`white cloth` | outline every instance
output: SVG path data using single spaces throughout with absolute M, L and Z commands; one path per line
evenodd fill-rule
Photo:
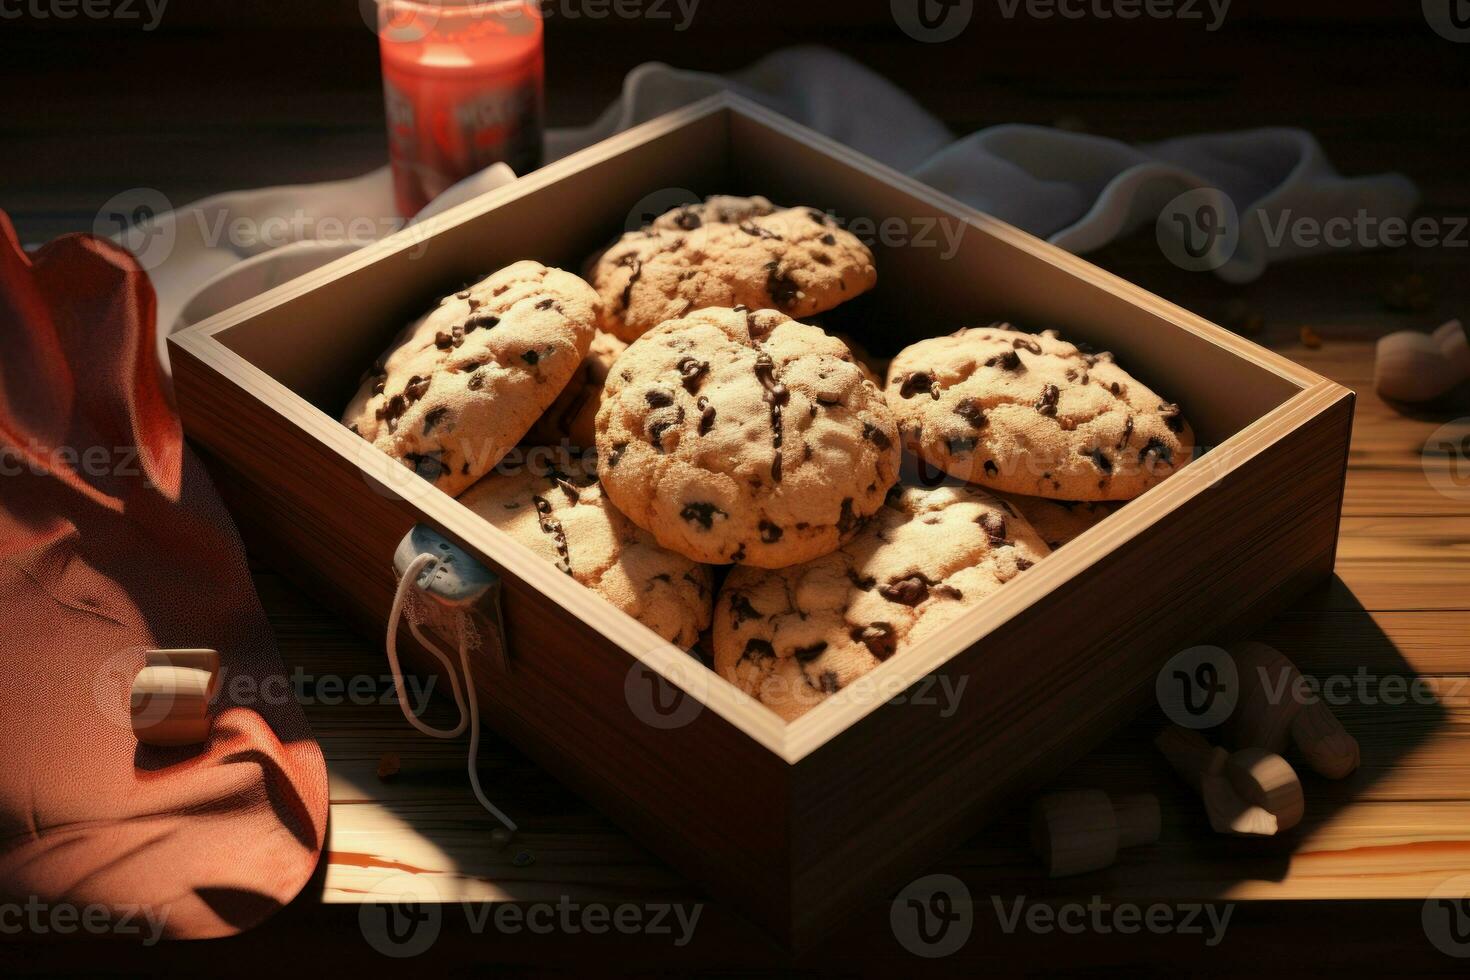
M 1398 173 L 1348 179 L 1338 175 L 1311 134 L 1298 129 L 1281 128 L 1191 136 L 1139 147 L 1096 136 L 1032 126 L 1000 124 L 959 139 L 900 89 L 847 57 L 823 48 L 795 48 L 778 51 L 730 77 L 680 70 L 658 63 L 642 64 L 627 75 L 620 95 L 591 127 L 546 133 L 547 158 L 551 161 L 665 112 L 725 89 L 744 95 L 964 202 L 1074 252 L 1088 252 L 1155 220 L 1168 202 L 1187 190 L 1214 187 L 1241 213 L 1261 220 L 1239 222 L 1239 242 L 1216 274 L 1233 283 L 1258 277 L 1269 262 L 1330 247 L 1279 233 L 1282 219 L 1315 222 L 1365 215 L 1372 221 L 1409 216 L 1419 200 L 1416 188 Z M 355 216 L 392 214 L 390 175 L 384 167 L 354 180 L 226 193 L 154 219 L 173 234 L 171 249 L 150 269 L 159 295 L 159 324 L 179 329 L 365 244 L 371 230 L 324 239 L 315 230 L 351 228 Z M 258 224 L 276 217 L 302 236 L 275 247 L 253 241 L 244 246 L 216 233 L 221 219 L 243 218 Z M 428 206 L 415 220 L 513 180 L 515 174 L 498 164 L 460 182 Z

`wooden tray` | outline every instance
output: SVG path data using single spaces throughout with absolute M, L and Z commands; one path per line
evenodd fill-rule
M 380 636 L 394 589 L 391 555 L 414 523 L 429 524 L 501 575 L 508 670 L 486 659 L 475 671 L 486 722 L 616 819 L 656 852 L 795 946 L 805 944 L 960 840 L 1003 803 L 1078 758 L 1147 702 L 1158 666 L 1181 647 L 1266 617 L 1333 568 L 1353 405 L 1353 393 L 1088 264 L 757 106 L 724 94 L 641 125 L 193 327 L 171 339 L 176 391 L 186 430 L 226 476 L 224 491 L 253 542 L 307 587 Z M 907 243 L 875 244 L 880 286 L 844 313 L 841 326 L 880 354 L 916 339 L 1004 317 L 1109 349 L 1148 385 L 1180 401 L 1208 453 L 1019 578 L 922 647 L 881 665 L 861 688 L 841 691 L 790 725 L 352 434 L 336 421 L 360 375 L 405 320 L 445 292 L 518 258 L 573 268 L 620 231 L 636 203 L 674 190 L 757 194 L 905 229 Z M 953 252 L 914 241 L 924 227 L 963 229 Z M 920 695 L 964 686 L 958 701 Z

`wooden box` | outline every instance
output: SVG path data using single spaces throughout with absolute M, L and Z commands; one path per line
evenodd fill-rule
M 178 400 L 187 433 L 210 457 L 247 536 L 288 574 L 381 637 L 395 583 L 391 558 L 400 539 L 417 522 L 436 529 L 501 575 L 508 668 L 485 656 L 474 672 L 486 724 L 586 796 L 674 866 L 794 945 L 807 945 L 859 904 L 899 887 L 994 813 L 1061 770 L 1148 702 L 1157 670 L 1172 653 L 1225 630 L 1258 622 L 1333 569 L 1354 394 L 1085 262 L 755 105 L 721 95 L 641 125 L 199 324 L 171 339 Z M 363 371 L 406 320 L 461 284 L 523 257 L 579 271 L 586 256 L 623 230 L 631 210 L 669 207 L 688 193 L 761 193 L 780 203 L 811 205 L 875 230 L 879 286 L 843 319 L 860 342 L 883 354 L 922 337 L 1003 318 L 1112 350 L 1131 373 L 1182 405 L 1207 453 L 989 598 L 927 646 L 892 659 L 790 725 L 349 432 L 337 420 Z

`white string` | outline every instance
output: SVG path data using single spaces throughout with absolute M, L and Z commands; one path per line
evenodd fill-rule
M 468 774 L 472 789 L 479 803 L 509 830 L 516 830 L 516 824 L 486 797 L 478 776 L 478 759 L 480 728 L 478 703 L 468 657 L 468 641 L 462 618 L 459 633 L 459 656 L 464 675 L 463 690 L 451 659 L 420 630 L 412 615 L 408 618 L 410 630 L 417 641 L 437 659 L 450 679 L 452 692 L 461 719 L 453 729 L 437 729 L 422 722 L 409 706 L 397 651 L 397 633 L 405 602 L 409 593 L 425 569 L 437 563 L 435 556 L 425 553 L 417 556 L 405 571 L 396 591 L 387 626 L 386 650 L 400 707 L 407 721 L 423 734 L 436 738 L 453 739 L 469 728 Z

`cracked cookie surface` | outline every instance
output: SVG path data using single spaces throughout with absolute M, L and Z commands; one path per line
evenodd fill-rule
M 1027 521 L 1005 503 L 978 487 L 949 485 L 932 489 L 896 487 L 883 507 L 854 538 L 833 553 L 804 564 L 777 570 L 736 568 L 722 586 L 714 616 L 713 639 L 716 671 L 789 722 L 885 661 L 922 642 L 1049 553 Z
M 710 569 L 658 545 L 653 537 L 627 519 L 607 501 L 592 467 L 562 453 L 549 453 L 550 461 L 533 463 L 512 473 L 494 472 L 473 485 L 458 500 L 583 585 L 684 650 L 696 645 L 701 631 L 709 625 L 714 591 Z
M 1187 463 L 1194 449 L 1194 436 L 1179 406 L 1166 401 L 1118 366 L 1109 353 L 1088 353 L 1061 339 L 1054 330 L 1032 335 L 1000 324 L 922 341 L 902 350 L 889 367 L 885 394 L 899 424 L 905 449 L 948 474 L 1001 491 L 1071 501 L 1125 500 L 1134 498 Z
M 443 299 L 436 308 L 407 327 L 368 372 L 358 392 L 341 416 L 344 425 L 453 496 L 489 472 L 559 395 L 587 353 L 599 314 L 599 299 L 590 287 L 571 273 L 523 260 Z
M 876 285 L 876 272 L 871 252 L 857 237 L 841 229 L 829 215 L 809 207 L 780 208 L 763 197 L 714 196 L 702 203 L 677 208 L 659 217 L 642 229 L 623 236 L 591 262 L 589 279 L 603 300 L 603 329 L 629 342 L 660 323 L 702 308 L 744 306 L 777 309 L 797 319 L 828 310 Z
M 832 551 L 883 503 L 885 493 L 896 480 L 901 457 L 894 422 L 878 388 L 866 378 L 841 341 L 774 310 L 706 309 L 652 329 L 620 356 L 606 383 L 596 422 L 597 466 L 612 503 L 666 546 L 698 561 L 778 567 L 804 561 Z

